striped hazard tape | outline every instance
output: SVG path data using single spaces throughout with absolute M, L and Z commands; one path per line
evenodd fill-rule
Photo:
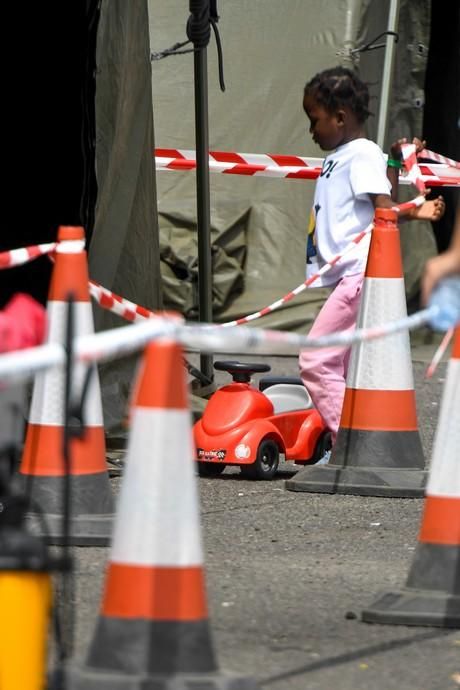
M 316 179 L 320 173 L 323 159 L 291 156 L 260 154 L 251 154 L 224 152 L 209 152 L 209 168 L 211 172 L 235 175 L 256 176 L 279 178 Z M 192 170 L 196 168 L 195 151 L 166 149 L 156 149 L 156 170 Z
M 233 328 L 225 331 L 216 325 L 183 323 L 167 318 L 150 319 L 123 327 L 77 337 L 74 341 L 74 355 L 76 360 L 85 363 L 109 361 L 138 351 L 157 338 L 168 337 L 188 348 L 217 353 L 247 352 L 253 354 L 284 354 L 286 348 L 295 353 L 302 349 L 314 349 L 335 346 L 347 347 L 364 340 L 371 340 L 408 329 L 413 330 L 425 324 L 438 313 L 438 306 L 433 306 L 399 320 L 366 329 L 347 330 L 315 338 L 290 332 L 242 327 Z M 63 366 L 66 359 L 65 348 L 59 343 L 50 343 L 33 348 L 0 354 L 0 379 L 2 383 L 24 380 L 51 367 Z
M 209 171 L 215 173 L 263 177 L 295 179 L 316 179 L 321 171 L 323 159 L 284 155 L 270 154 L 257 154 L 210 151 L 209 156 Z M 439 163 L 420 163 L 420 174 L 422 181 L 432 186 L 460 186 L 460 164 L 448 158 L 435 154 Z M 194 150 L 172 149 L 155 149 L 155 164 L 157 170 L 171 170 L 188 171 L 196 169 L 196 155 Z M 402 174 L 399 179 L 401 184 L 412 184 L 412 179 L 406 174 Z M 432 158 L 433 152 L 428 152 Z
M 4 269 L 19 266 L 45 255 L 49 254 L 55 251 L 57 244 L 54 243 L 37 245 L 5 251 L 0 253 L 0 269 Z
M 92 297 L 100 306 L 109 311 L 118 315 L 127 321 L 134 322 L 155 316 L 155 313 L 124 298 L 112 292 L 95 281 L 89 280 L 89 290 Z
M 356 235 L 353 239 L 345 248 L 342 253 L 337 255 L 329 262 L 324 265 L 318 272 L 289 292 L 281 298 L 259 310 L 241 318 L 220 324 L 221 327 L 230 327 L 244 325 L 273 312 L 291 300 L 313 284 L 341 260 L 341 258 L 354 249 L 371 231 L 373 227 L 373 223 Z M 90 285 L 90 292 L 93 298 L 103 307 L 130 321 L 136 321 L 154 316 L 155 314 L 111 292 L 91 280 Z M 414 199 L 394 206 L 394 210 L 398 212 L 420 206 L 425 200 L 424 194 L 425 189 L 415 155 L 415 145 L 408 144 L 403 147 L 404 164 L 411 181 L 422 193 Z M 183 160 L 189 164 L 195 162 L 185 157 L 195 152 L 174 150 L 174 154 L 179 153 L 184 156 Z M 221 154 L 229 157 L 242 155 L 255 157 L 258 159 L 267 158 L 266 156 L 253 154 Z M 319 159 L 299 159 L 306 169 L 311 162 L 316 163 Z M 285 161 L 287 157 L 272 157 L 275 162 Z M 163 149 L 156 149 L 161 152 L 170 151 Z M 231 164 L 240 165 L 237 161 Z
M 406 177 L 417 189 L 422 194 L 426 193 L 426 188 L 422 173 L 418 165 L 415 144 L 403 144 L 401 147 L 402 156 L 406 172 Z
M 418 159 L 427 159 L 453 168 L 460 169 L 460 162 L 457 161 L 440 154 L 427 149 L 424 149 L 418 153 Z
M 258 311 L 238 319 L 220 324 L 221 327 L 229 327 L 246 324 L 264 316 L 274 311 L 293 299 L 316 281 L 340 261 L 340 259 L 354 249 L 372 230 L 374 224 L 371 224 L 353 238 L 341 254 L 335 256 L 331 261 L 327 263 L 315 274 L 278 300 Z M 129 321 L 137 321 L 159 315 L 143 307 L 135 304 L 117 295 L 94 281 L 90 281 L 90 294 L 100 306 L 116 314 Z M 393 208 L 397 211 L 418 206 L 424 202 L 424 196 L 421 195 L 410 201 Z

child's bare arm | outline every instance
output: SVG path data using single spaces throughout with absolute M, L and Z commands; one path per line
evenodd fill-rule
M 445 203 L 442 196 L 438 196 L 437 199 L 425 201 L 420 207 L 403 210 L 399 213 L 400 217 L 406 220 L 427 220 L 435 222 L 439 220 L 444 215 L 445 209 Z M 370 195 L 375 208 L 395 208 L 395 203 L 389 195 L 378 194 L 380 195 Z

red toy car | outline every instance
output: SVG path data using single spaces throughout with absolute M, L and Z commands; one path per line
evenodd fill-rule
M 227 465 L 238 465 L 245 476 L 256 479 L 271 479 L 277 470 L 281 453 L 287 460 L 301 465 L 315 463 L 331 445 L 330 434 L 317 410 L 313 408 L 311 399 L 300 378 L 284 377 L 266 377 L 259 380 L 259 390 L 250 385 L 251 374 L 271 371 L 269 365 L 231 361 L 216 361 L 213 366 L 220 371 L 226 371 L 232 375 L 233 381 L 217 390 L 210 399 L 201 418 L 194 425 L 194 437 L 197 454 L 198 469 L 200 476 L 214 476 L 220 474 Z

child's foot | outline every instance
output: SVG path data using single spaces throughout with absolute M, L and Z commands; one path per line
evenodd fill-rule
M 326 450 L 322 457 L 317 461 L 316 465 L 324 465 L 329 463 L 331 455 L 331 449 L 327 450 Z

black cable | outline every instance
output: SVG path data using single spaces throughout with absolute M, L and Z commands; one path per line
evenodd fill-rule
M 351 54 L 365 52 L 381 48 L 386 47 L 386 43 L 376 44 L 374 43 L 379 39 L 384 36 L 390 36 L 390 35 L 395 37 L 395 43 L 398 43 L 399 37 L 399 33 L 392 31 L 385 31 L 376 36 L 376 37 L 366 44 L 357 48 L 350 50 Z
M 72 406 L 73 416 L 78 419 L 79 423 L 79 429 L 83 430 L 85 425 L 84 422 L 84 403 L 86 399 L 91 381 L 92 376 L 95 374 L 96 369 L 96 365 L 93 363 L 88 366 L 86 371 L 78 404 Z
M 221 42 L 217 24 L 216 20 L 211 16 L 210 22 L 213 29 L 214 34 L 216 42 L 218 57 L 218 64 L 219 82 L 221 91 L 225 92 L 224 74 L 223 65 L 223 54 Z
M 72 438 L 81 438 L 84 428 L 83 411 L 86 398 L 95 368 L 94 364 L 89 365 L 86 370 L 80 395 L 77 404 L 72 398 L 73 368 L 74 364 L 73 349 L 74 323 L 74 299 L 71 293 L 68 297 L 68 310 L 65 349 L 67 357 L 65 376 L 65 393 L 64 397 L 65 411 L 63 438 L 64 481 L 63 494 L 63 561 L 67 566 L 63 573 L 60 592 L 64 607 L 67 602 L 67 614 L 65 618 L 66 626 L 64 631 L 63 618 L 56 607 L 53 618 L 55 639 L 59 651 L 58 658 L 58 665 L 54 668 L 49 680 L 49 690 L 65 690 L 66 684 L 65 666 L 73 651 L 74 631 L 76 617 L 74 605 L 75 597 L 75 583 L 73 571 L 70 567 L 71 561 L 69 536 L 70 532 L 71 508 L 71 462 L 70 443 Z
M 69 293 L 67 300 L 67 318 L 65 344 L 66 362 L 64 380 L 64 417 L 62 451 L 64 469 L 63 480 L 62 553 L 64 562 L 71 563 L 70 542 L 71 502 L 71 462 L 70 441 L 74 434 L 70 424 L 72 418 L 71 399 L 74 359 L 74 316 L 75 302 L 73 293 Z M 56 690 L 64 690 L 65 686 L 64 666 L 67 659 L 72 657 L 75 619 L 74 604 L 75 584 L 71 567 L 68 571 L 63 573 L 61 582 L 63 606 L 68 603 L 65 619 L 68 624 L 66 628 L 69 634 L 64 635 L 64 627 L 61 623 L 62 619 L 58 614 L 55 619 L 55 633 L 60 636 L 61 645 L 60 664 L 54 671 L 54 682 Z

